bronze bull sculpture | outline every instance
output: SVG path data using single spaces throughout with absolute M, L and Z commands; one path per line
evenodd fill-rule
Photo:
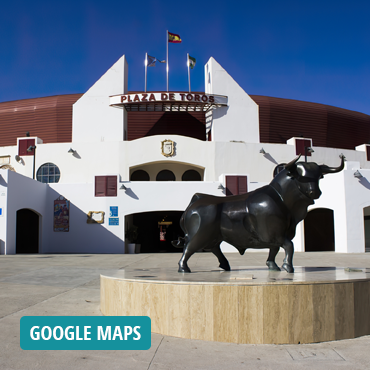
M 293 258 L 294 249 L 292 241 L 295 235 L 296 225 L 306 217 L 308 206 L 314 204 L 314 200 L 320 197 L 319 181 L 324 175 L 339 172 L 344 168 L 344 156 L 340 155 L 341 163 L 339 167 L 335 168 L 314 163 L 298 162 L 300 156 L 284 166 L 283 170 L 276 175 L 270 184 L 248 193 L 234 196 L 220 197 L 199 193 L 195 194 L 180 220 L 180 225 L 185 235 L 184 237 L 172 242 L 173 246 L 183 247 L 183 254 L 179 262 L 179 272 L 191 272 L 187 263 L 189 259 L 197 250 L 210 249 L 220 262 L 219 267 L 230 272 L 230 265 L 220 248 L 220 243 L 224 241 L 234 246 L 242 256 L 247 248 L 269 248 L 270 252 L 266 264 L 270 270 L 280 270 L 275 261 L 275 258 L 281 246 L 285 251 L 285 256 L 282 267 L 289 273 L 294 273 Z

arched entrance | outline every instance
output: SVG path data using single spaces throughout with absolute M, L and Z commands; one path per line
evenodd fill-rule
M 33 211 L 29 209 L 22 209 L 17 211 L 16 216 L 16 253 L 39 253 L 39 215 Z
M 126 216 L 127 220 L 130 219 L 130 226 L 133 225 L 138 227 L 138 236 L 135 243 L 141 245 L 140 250 L 141 253 L 174 253 L 178 252 L 182 253 L 182 248 L 176 248 L 172 246 L 171 241 L 177 240 L 179 236 L 185 236 L 179 224 L 183 211 L 156 211 L 154 212 L 144 212 Z
M 334 213 L 331 209 L 319 208 L 313 210 L 308 213 L 304 221 L 305 249 L 306 252 L 313 251 L 335 251 L 334 228 Z

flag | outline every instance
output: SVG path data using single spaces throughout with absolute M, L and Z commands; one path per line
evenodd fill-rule
M 192 57 L 189 55 L 188 62 L 191 69 L 193 69 L 196 63 L 196 59 Z
M 148 59 L 147 66 L 150 67 L 154 67 L 156 62 L 158 61 L 158 62 L 162 63 L 166 63 L 166 62 L 164 59 L 163 61 L 156 58 L 148 55 L 147 57 Z
M 181 43 L 182 41 L 179 35 L 172 33 L 168 32 L 168 42 L 171 43 Z

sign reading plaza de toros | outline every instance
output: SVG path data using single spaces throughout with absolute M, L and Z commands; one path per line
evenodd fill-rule
M 210 105 L 227 105 L 227 97 L 225 96 L 194 93 L 180 92 L 158 92 L 154 93 L 145 93 L 127 94 L 112 96 L 110 98 L 110 104 L 115 106 L 119 105 L 147 103 L 178 103 L 176 104 L 188 103 Z

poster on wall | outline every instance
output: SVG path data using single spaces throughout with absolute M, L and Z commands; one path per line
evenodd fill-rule
M 69 200 L 65 199 L 65 198 L 61 196 L 54 200 L 54 232 L 69 232 L 69 212 L 70 204 Z

